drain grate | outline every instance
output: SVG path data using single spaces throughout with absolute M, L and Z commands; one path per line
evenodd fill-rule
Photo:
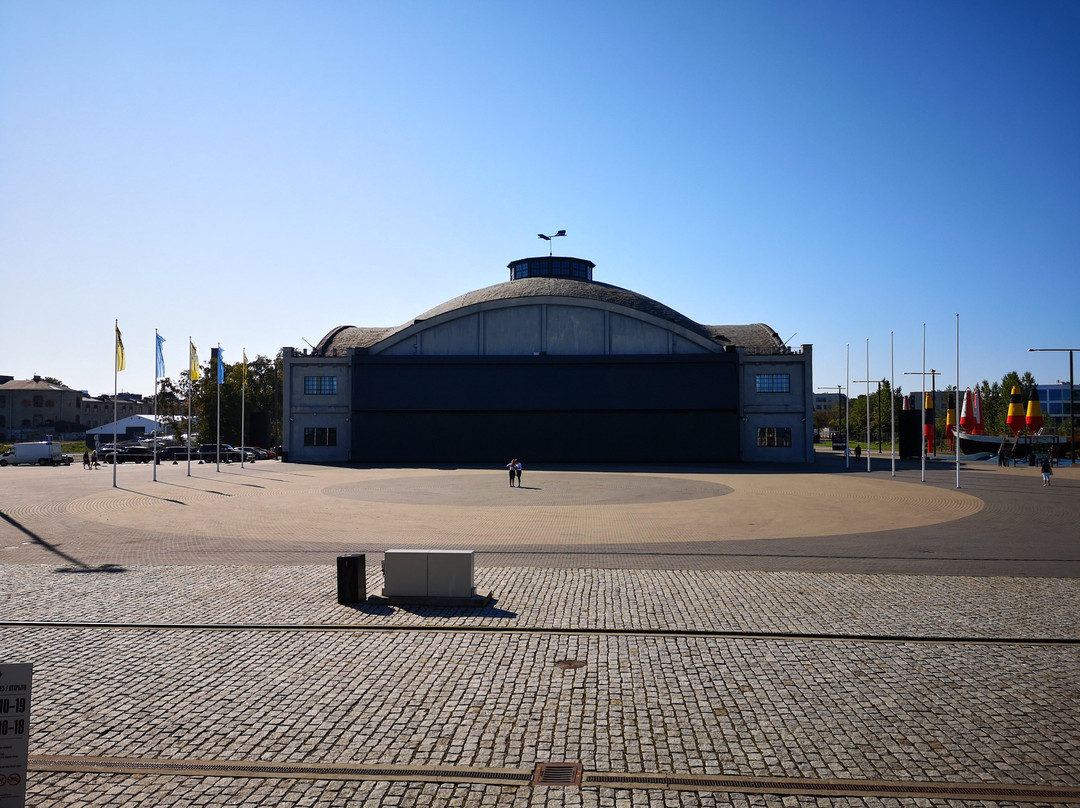
M 581 763 L 541 763 L 536 766 L 532 781 L 533 785 L 556 786 L 576 786 L 581 784 L 583 769 Z
M 581 661 L 565 659 L 563 660 L 559 660 L 555 662 L 555 666 L 564 670 L 570 670 L 583 667 L 585 663 Z

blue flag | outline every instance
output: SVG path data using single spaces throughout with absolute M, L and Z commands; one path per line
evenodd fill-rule
M 162 350 L 162 346 L 165 341 L 163 337 L 156 333 L 156 377 L 158 378 L 165 377 L 165 367 Z
M 217 350 L 217 381 L 219 385 L 224 384 L 225 378 L 223 358 L 223 350 L 219 347 Z

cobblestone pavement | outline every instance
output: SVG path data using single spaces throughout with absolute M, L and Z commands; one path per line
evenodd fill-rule
M 1076 481 L 1064 469 L 1051 490 L 1016 470 L 971 470 L 960 492 L 940 469 L 923 485 L 909 468 L 900 475 L 715 471 L 526 471 L 521 491 L 488 483 L 489 472 L 475 469 L 332 469 L 264 463 L 239 471 L 160 466 L 157 484 L 147 467 L 121 467 L 113 490 L 110 470 L 5 469 L 0 499 L 0 659 L 35 663 L 31 754 L 148 758 L 532 769 L 538 761 L 577 762 L 594 771 L 1080 787 L 1080 589 Z M 1012 804 L 1001 802 L 576 787 L 31 771 L 27 789 L 32 806 L 721 805 L 832 806 Z M 479 610 L 336 604 L 333 556 L 344 551 L 368 552 L 368 592 L 381 590 L 380 555 L 389 546 L 477 548 L 476 588 L 498 600 Z M 80 621 L 88 626 L 17 625 L 15 621 Z

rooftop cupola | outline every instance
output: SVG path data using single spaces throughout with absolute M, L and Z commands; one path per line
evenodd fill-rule
M 592 282 L 594 263 L 580 258 L 555 256 L 542 256 L 516 260 L 508 264 L 511 281 L 520 279 L 536 277 L 561 277 Z

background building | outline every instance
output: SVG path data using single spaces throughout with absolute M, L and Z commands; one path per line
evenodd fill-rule
M 1036 388 L 1045 424 L 1049 426 L 1060 428 L 1071 418 L 1075 408 L 1074 402 L 1080 399 L 1076 391 L 1080 386 L 1074 387 L 1072 396 L 1070 396 L 1070 386 L 1068 382 L 1059 382 L 1055 384 L 1039 384 Z
M 284 448 L 289 460 L 308 462 L 374 462 L 505 463 L 514 455 L 532 462 L 698 462 L 763 461 L 806 462 L 813 461 L 811 346 L 788 349 L 772 328 L 762 324 L 719 326 L 701 325 L 658 302 L 631 291 L 592 280 L 593 263 L 575 258 L 548 256 L 511 262 L 511 281 L 461 295 L 396 328 L 335 327 L 311 353 L 284 347 Z
M 115 404 L 112 396 L 89 396 L 85 391 L 75 390 L 65 385 L 47 381 L 39 375 L 27 380 L 17 380 L 10 376 L 0 376 L 0 439 L 13 441 L 42 439 L 46 435 L 77 437 L 87 430 L 112 422 L 116 418 L 153 412 L 153 398 L 127 393 L 117 394 Z
M 27 380 L 18 380 L 11 377 L 0 377 L 0 438 L 7 440 L 39 439 L 47 433 L 57 433 L 67 431 L 78 431 L 81 427 L 83 393 L 65 386 L 46 381 L 39 375 Z

